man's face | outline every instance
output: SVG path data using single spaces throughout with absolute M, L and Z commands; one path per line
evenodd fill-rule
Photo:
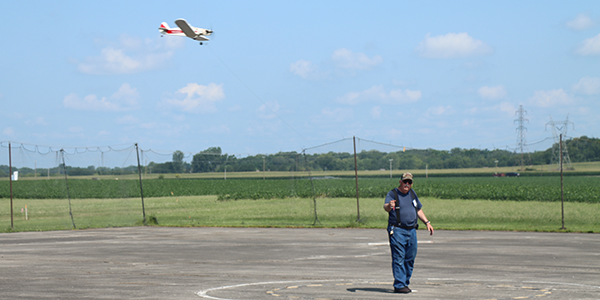
M 402 193 L 407 194 L 410 190 L 412 186 L 413 181 L 410 179 L 400 180 L 400 188 L 399 188 Z

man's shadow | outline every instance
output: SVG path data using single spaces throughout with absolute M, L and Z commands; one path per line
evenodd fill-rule
M 394 290 L 392 289 L 380 288 L 348 288 L 347 291 L 351 292 L 362 291 L 368 292 L 387 293 L 394 293 Z

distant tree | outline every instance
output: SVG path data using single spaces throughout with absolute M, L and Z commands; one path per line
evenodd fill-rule
M 572 162 L 579 162 L 596 161 L 600 160 L 600 139 L 590 138 L 586 136 L 582 136 L 580 137 L 567 140 L 566 144 L 568 149 L 569 156 Z
M 191 166 L 192 168 L 192 172 L 196 173 L 201 172 L 212 172 L 216 171 L 217 167 L 225 160 L 221 156 L 222 151 L 220 147 L 209 147 L 209 148 L 194 155 Z
M 316 162 L 320 167 L 321 169 L 330 170 L 339 170 L 343 168 L 343 166 L 341 160 L 332 152 L 328 152 L 330 153 L 323 154 L 316 158 Z
M 151 173 L 161 174 L 170 173 L 176 173 L 175 168 L 175 166 L 173 162 L 158 163 L 154 163 L 152 162 L 148 164 L 148 168 L 149 168 Z
M 178 150 L 174 152 L 172 158 L 172 162 L 173 172 L 178 173 L 180 173 L 184 171 L 184 163 L 183 161 L 184 157 L 184 153 L 181 151 Z
M 95 168 L 92 166 L 91 166 L 87 168 L 73 167 L 67 166 L 66 171 L 67 169 L 67 174 L 70 176 L 91 175 L 94 175 L 95 173 Z

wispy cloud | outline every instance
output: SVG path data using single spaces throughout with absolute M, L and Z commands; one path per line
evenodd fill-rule
M 572 30 L 579 31 L 587 29 L 592 27 L 596 24 L 595 23 L 590 17 L 588 14 L 580 13 L 574 19 L 569 21 L 565 23 L 566 27 Z
M 568 105 L 574 101 L 573 97 L 569 95 L 562 89 L 556 89 L 558 90 L 542 91 L 536 91 L 533 97 L 529 99 L 530 103 L 536 106 L 541 107 L 552 107 L 562 105 Z
M 127 116 L 123 116 L 117 119 L 117 123 L 122 124 L 135 124 L 139 123 L 139 119 L 131 115 L 125 115 Z
M 507 102 L 502 102 L 497 107 L 500 111 L 505 112 L 509 115 L 514 115 L 516 111 L 517 110 L 515 105 L 513 103 Z
M 436 116 L 450 114 L 454 113 L 454 111 L 451 106 L 434 106 L 436 107 L 431 107 L 426 111 L 425 116 L 428 117 L 433 115 Z
M 321 117 L 324 117 L 325 120 L 340 122 L 352 119 L 353 115 L 353 113 L 352 109 L 346 108 L 337 108 L 333 109 L 328 107 L 321 110 Z
M 15 133 L 15 132 L 14 128 L 10 127 L 5 127 L 7 128 L 3 129 L 3 134 L 6 136 L 12 137 Z
M 217 112 L 216 103 L 226 97 L 225 96 L 222 84 L 218 85 L 214 83 L 211 83 L 207 85 L 200 85 L 196 83 L 189 83 L 188 85 L 176 91 L 174 97 L 166 100 L 165 102 L 172 107 L 186 112 L 203 113 Z
M 128 106 L 132 106 L 137 105 L 137 102 L 139 97 L 139 93 L 138 93 L 136 88 L 132 88 L 128 83 L 123 83 L 125 84 L 122 84 L 118 91 L 111 96 L 111 99 L 114 99 Z
M 478 89 L 478 93 L 481 98 L 490 99 L 500 99 L 506 97 L 507 93 L 505 88 L 502 84 L 498 86 L 482 86 L 482 87 Z
M 228 125 L 224 124 L 220 124 L 222 125 L 212 126 L 210 126 L 202 129 L 203 134 L 204 133 L 215 134 L 219 134 L 219 135 L 231 133 L 231 130 Z
M 466 33 L 447 33 L 449 34 L 432 37 L 428 33 L 425 37 L 416 47 L 415 52 L 422 57 L 444 59 L 466 57 L 478 55 L 484 55 L 493 53 L 493 48 L 484 42 L 473 38 Z
M 83 61 L 78 63 L 77 68 L 80 72 L 87 74 L 99 75 L 122 74 L 129 74 L 152 70 L 156 69 L 165 65 L 173 56 L 173 49 L 181 47 L 181 42 L 176 42 L 170 38 L 164 38 L 159 41 L 147 39 L 145 40 L 124 35 L 122 35 L 117 42 L 102 48 L 99 55 L 86 57 Z
M 333 74 L 340 75 L 351 74 L 357 71 L 364 71 L 372 69 L 383 62 L 383 58 L 381 56 L 377 55 L 370 57 L 363 53 L 352 52 L 350 49 L 341 48 L 334 51 L 331 56 L 330 59 L 321 65 L 318 65 L 310 61 L 302 59 L 290 64 L 289 71 L 293 74 L 308 80 L 321 80 L 331 78 Z
M 48 124 L 44 117 L 36 117 L 36 118 L 28 120 L 25 121 L 25 124 L 29 126 L 39 126 L 39 125 L 43 126 L 47 126 Z
M 358 70 L 367 70 L 372 68 L 382 63 L 383 59 L 382 57 L 378 55 L 370 57 L 363 53 L 355 53 L 350 50 L 343 48 L 334 51 L 332 56 L 332 60 L 336 67 L 343 69 Z
M 85 131 L 85 129 L 81 126 L 71 126 L 73 127 L 69 127 L 68 130 L 69 132 L 77 134 L 82 133 L 86 132 Z
M 382 112 L 382 108 L 380 106 L 376 106 L 372 108 L 370 113 L 373 118 L 376 119 L 381 117 Z
M 351 92 L 339 98 L 337 102 L 350 105 L 355 105 L 361 102 L 379 102 L 389 104 L 395 104 L 410 103 L 418 101 L 423 96 L 420 90 L 397 89 L 386 91 L 381 84 L 360 92 Z
M 295 62 L 290 65 L 289 71 L 293 74 L 299 76 L 304 79 L 317 79 L 321 77 L 321 75 L 318 69 L 318 66 L 313 63 L 309 61 L 304 60 L 300 60 Z
M 506 113 L 507 116 L 514 116 L 516 109 L 515 104 L 510 102 L 502 101 L 504 102 L 496 103 L 492 106 L 482 106 L 472 107 L 465 110 L 465 113 L 472 115 L 477 115 L 480 117 L 484 115 L 490 115 L 490 114 L 495 116 L 499 113 Z
M 584 77 L 585 78 L 581 78 L 579 82 L 572 87 L 574 91 L 581 94 L 590 95 L 600 95 L 600 78 Z
M 259 118 L 264 119 L 273 119 L 277 117 L 277 111 L 279 111 L 280 107 L 278 103 L 277 102 L 274 102 L 270 103 L 265 103 L 258 108 L 257 111 L 259 114 Z
M 134 109 L 137 105 L 139 96 L 137 89 L 131 87 L 127 82 L 121 85 L 118 91 L 109 97 L 98 97 L 97 95 L 91 94 L 81 98 L 77 94 L 72 93 L 64 97 L 63 101 L 63 105 L 67 108 L 78 110 L 103 111 L 125 111 Z
M 128 55 L 121 49 L 117 49 L 110 47 L 102 49 L 100 56 L 94 57 L 88 57 L 85 62 L 78 64 L 78 70 L 83 73 L 97 75 L 120 74 L 128 74 L 151 70 L 161 66 L 163 63 L 171 58 L 172 52 L 146 54 L 133 57 Z
M 584 56 L 593 56 L 600 55 L 600 34 L 599 34 L 594 37 L 585 40 L 576 48 L 575 53 Z

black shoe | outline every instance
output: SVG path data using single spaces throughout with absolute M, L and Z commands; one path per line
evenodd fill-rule
M 412 290 L 406 286 L 402 288 L 397 289 L 399 288 L 394 288 L 394 293 L 404 293 L 406 294 L 412 292 Z

